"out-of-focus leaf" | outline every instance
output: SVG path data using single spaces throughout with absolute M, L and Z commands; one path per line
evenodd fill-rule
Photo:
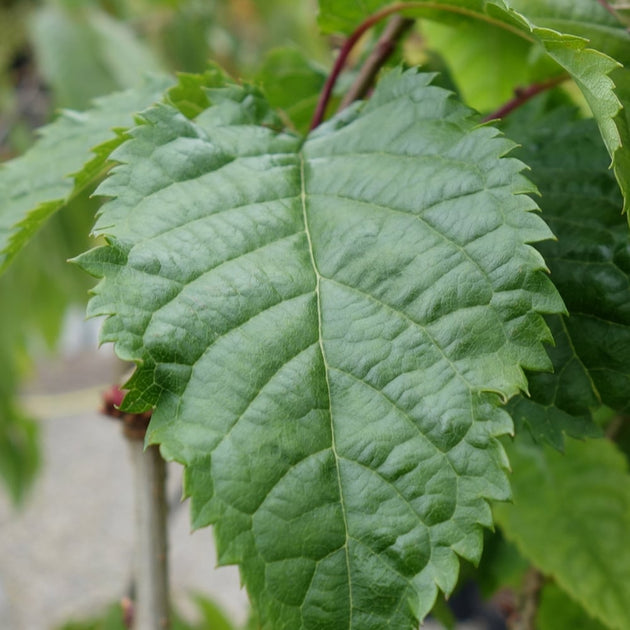
M 544 573 L 553 576 L 559 585 L 594 616 L 614 630 L 625 630 L 630 627 L 630 536 L 630 476 L 626 459 L 610 441 L 601 439 L 580 442 L 567 438 L 565 456 L 550 448 L 529 444 L 521 438 L 507 448 L 513 471 L 511 476 L 514 504 L 495 505 L 495 517 L 507 537 L 515 542 L 522 554 Z
M 482 112 L 492 111 L 514 96 L 515 88 L 525 86 L 537 80 L 562 72 L 561 68 L 550 60 L 546 65 L 540 61 L 547 58 L 541 46 L 516 37 L 511 33 L 496 26 L 482 22 L 469 22 L 454 26 L 426 20 L 422 26 L 422 33 L 426 38 L 428 46 L 439 53 L 447 63 L 452 77 L 456 83 L 464 101 L 474 108 Z
M 536 630 L 606 630 L 606 626 L 589 616 L 583 608 L 568 596 L 555 584 L 555 583 L 551 582 L 544 585 L 541 592 L 536 621 Z
M 547 113 L 539 112 L 539 104 L 534 104 L 508 117 L 504 125 L 507 134 L 522 145 L 515 153 L 532 168 L 531 177 L 540 190 L 543 216 L 559 240 L 537 245 L 550 269 L 552 278 L 567 306 L 570 316 L 548 318 L 557 346 L 549 350 L 555 368 L 554 374 L 533 374 L 530 379 L 531 398 L 519 397 L 510 402 L 510 412 L 517 423 L 527 423 L 536 439 L 545 439 L 558 448 L 562 448 L 562 432 L 579 437 L 597 434 L 597 429 L 591 419 L 591 412 L 602 403 L 620 413 L 630 409 L 630 241 L 626 221 L 621 214 L 622 199 L 608 165 L 609 161 L 592 120 L 577 120 L 574 110 L 563 108 Z
M 93 6 L 80 6 L 70 10 L 51 4 L 46 4 L 35 13 L 32 20 L 32 40 L 40 69 L 47 83 L 51 86 L 58 106 L 82 110 L 88 107 L 93 98 L 126 88 L 137 88 L 148 74 L 161 72 L 161 66 L 151 52 L 137 40 L 130 29 Z
M 0 391 L 0 478 L 15 504 L 20 504 L 24 499 L 39 469 L 40 456 L 37 424 L 20 410 L 13 399 L 14 391 Z M 11 369 L 10 365 L 4 364 L 6 369 Z
M 271 106 L 283 111 L 289 120 L 297 130 L 303 133 L 307 131 L 321 91 L 326 79 L 326 73 L 307 59 L 299 50 L 291 48 L 283 48 L 271 51 L 267 56 L 260 70 L 255 77 L 260 84 Z
M 145 81 L 141 88 L 118 93 L 97 100 L 93 108 L 85 112 L 63 111 L 56 121 L 41 130 L 40 137 L 33 147 L 22 156 L 0 166 L 0 272 L 4 269 L 48 218 L 62 207 L 85 186 L 104 172 L 109 151 L 123 140 L 114 130 L 133 125 L 133 115 L 158 100 L 163 92 L 172 82 L 171 78 L 158 77 Z M 97 150 L 94 155 L 91 150 L 110 139 L 105 150 Z M 73 182 L 72 175 L 83 167 L 82 171 Z
M 484 598 L 489 598 L 502 588 L 509 588 L 516 592 L 521 588 L 524 577 L 531 565 L 519 552 L 515 545 L 504 537 L 500 531 L 496 531 L 493 535 L 489 536 L 484 546 L 484 550 L 481 561 L 475 573 L 475 580 L 479 587 Z

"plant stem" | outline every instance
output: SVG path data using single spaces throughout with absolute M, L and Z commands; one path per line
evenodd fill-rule
M 598 0 L 599 4 L 603 7 L 611 14 L 615 17 L 618 18 L 618 16 L 615 10 L 614 9 L 607 0 Z
M 124 393 L 118 386 L 112 386 L 103 396 L 102 414 L 122 421 L 123 434 L 128 442 L 131 462 L 135 497 L 135 541 L 134 574 L 130 597 L 123 598 L 122 605 L 125 626 L 137 630 L 168 630 L 170 626 L 170 609 L 167 548 L 168 544 L 168 530 L 167 526 L 168 506 L 166 495 L 166 466 L 157 446 L 144 447 L 145 434 L 151 417 L 151 411 L 135 414 L 121 411 L 120 407 L 124 398 Z
M 361 98 L 367 93 L 380 69 L 393 52 L 397 42 L 404 33 L 412 27 L 414 20 L 395 15 L 387 25 L 382 35 L 379 39 L 374 49 L 370 54 L 362 67 L 357 78 L 342 100 L 339 109 L 342 110 L 356 100 Z
M 619 414 L 613 418 L 606 429 L 605 434 L 606 438 L 612 441 L 616 441 L 619 436 L 622 432 L 626 423 L 627 423 L 630 418 L 628 415 Z
M 482 119 L 483 122 L 503 118 L 535 96 L 542 92 L 550 89 L 571 78 L 567 75 L 560 75 L 549 80 L 533 84 L 525 88 L 517 88 L 515 91 L 515 97 L 502 106 L 493 113 L 489 114 Z
M 462 15 L 488 23 L 508 31 L 528 41 L 535 41 L 532 35 L 517 27 L 511 25 L 469 8 L 424 0 L 420 2 L 397 2 L 386 7 L 366 18 L 348 38 L 344 43 L 340 51 L 322 91 L 309 130 L 315 129 L 322 121 L 336 81 L 344 66 L 350 53 L 362 35 L 373 26 L 383 19 L 393 14 L 414 9 L 433 10 Z
M 133 611 L 133 630 L 165 630 L 170 627 L 169 613 L 167 542 L 167 504 L 165 494 L 165 482 L 166 472 L 165 463 L 156 446 L 149 446 L 145 452 L 143 440 L 128 438 L 134 478 L 136 514 L 135 559 L 135 573 L 136 595 Z
M 519 609 L 517 615 L 510 621 L 509 626 L 510 630 L 536 630 L 536 618 L 538 610 L 540 597 L 540 592 L 544 583 L 544 575 L 534 567 L 531 567 L 524 576 L 523 587 L 519 603 Z
M 393 13 L 399 12 L 404 5 L 398 4 L 387 7 L 375 13 L 364 20 L 346 40 L 342 46 L 336 59 L 331 72 L 328 77 L 320 96 L 310 127 L 310 131 L 321 124 L 335 84 L 352 50 L 362 35 L 380 21 Z

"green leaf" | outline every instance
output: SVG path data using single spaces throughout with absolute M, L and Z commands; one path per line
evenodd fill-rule
M 560 69 L 545 56 L 541 46 L 516 36 L 512 33 L 494 25 L 481 22 L 464 22 L 456 26 L 426 20 L 422 25 L 422 33 L 429 48 L 438 52 L 444 59 L 464 101 L 472 107 L 482 112 L 493 111 L 513 97 L 516 89 L 559 73 Z M 542 59 L 548 59 L 547 63 L 543 63 Z
M 474 579 L 480 590 L 484 600 L 488 600 L 500 590 L 506 588 L 516 592 L 521 590 L 526 573 L 531 567 L 530 563 L 521 555 L 515 545 L 506 539 L 499 531 L 494 531 L 492 535 L 488 536 L 481 561 L 475 572 Z
M 567 328 L 567 319 L 561 316 L 546 318 L 557 344 L 549 352 L 554 368 L 553 374 L 528 374 L 529 388 L 529 396 L 519 396 L 512 399 L 507 408 L 515 423 L 517 432 L 523 427 L 527 427 L 535 441 L 548 443 L 562 452 L 564 444 L 564 434 L 576 437 L 597 437 L 601 435 L 601 431 L 593 421 L 592 411 L 602 404 L 587 366 L 585 366 L 578 353 L 582 348 L 576 349 Z
M 563 108 L 548 113 L 540 112 L 537 103 L 507 118 L 504 127 L 507 134 L 522 145 L 515 154 L 532 168 L 530 176 L 540 191 L 543 216 L 558 239 L 537 245 L 550 269 L 552 278 L 568 308 L 570 317 L 550 317 L 549 321 L 557 346 L 549 351 L 555 373 L 530 375 L 531 400 L 521 397 L 510 402 L 510 412 L 517 424 L 526 423 L 536 438 L 547 440 L 557 448 L 562 448 L 562 431 L 577 437 L 593 435 L 596 428 L 591 419 L 591 412 L 603 403 L 618 412 L 627 412 L 630 399 L 630 249 L 625 218 L 621 215 L 622 200 L 608 166 L 608 160 L 593 120 L 577 120 L 574 110 Z
M 97 100 L 93 108 L 85 112 L 63 111 L 57 120 L 41 130 L 39 139 L 33 147 L 22 156 L 0 166 L 0 272 L 4 269 L 48 218 L 62 207 L 75 195 L 91 181 L 103 174 L 109 152 L 123 140 L 114 130 L 133 125 L 133 115 L 156 101 L 166 87 L 172 83 L 171 79 L 157 77 L 146 81 L 142 88 L 118 93 Z M 90 150 L 101 143 L 106 143 L 97 149 L 95 157 Z M 81 169 L 74 182 L 71 175 Z
M 604 142 L 612 159 L 614 171 L 624 196 L 624 211 L 630 203 L 630 123 L 622 103 L 630 102 L 630 77 L 622 74 L 625 89 L 616 91 L 611 75 L 615 74 L 615 82 L 621 82 L 617 75 L 621 70 L 619 62 L 604 52 L 591 48 L 589 41 L 579 34 L 574 34 L 572 4 L 564 2 L 556 6 L 555 17 L 562 15 L 560 23 L 572 27 L 564 33 L 548 27 L 548 19 L 542 19 L 542 24 L 536 21 L 542 3 L 534 1 L 532 11 L 529 2 L 523 1 L 523 14 L 519 13 L 503 0 L 441 0 L 437 3 L 430 0 L 419 0 L 392 4 L 384 0 L 368 0 L 358 3 L 353 0 L 320 0 L 319 24 L 327 32 L 338 30 L 350 32 L 367 16 L 387 6 L 405 8 L 405 14 L 437 20 L 442 19 L 456 25 L 479 21 L 491 24 L 528 41 L 538 43 L 550 57 L 569 74 L 579 87 L 596 119 Z M 597 41 L 617 52 L 621 47 L 621 26 L 615 21 L 613 44 L 606 44 L 607 38 L 602 35 Z M 602 7 L 597 10 L 597 19 L 602 19 Z M 487 72 L 495 72 L 493 63 Z M 581 0 L 579 7 L 585 6 Z
M 295 129 L 303 133 L 307 132 L 321 91 L 326 79 L 326 73 L 307 59 L 300 50 L 289 48 L 282 48 L 271 51 L 267 56 L 260 70 L 254 78 L 260 83 L 269 103 L 273 108 L 282 110 Z
M 14 503 L 19 504 L 23 501 L 39 469 L 40 459 L 38 433 L 38 427 L 36 423 L 21 412 L 10 397 L 13 392 L 0 392 L 2 395 L 0 399 L 0 476 Z
M 215 602 L 199 594 L 193 598 L 197 609 L 201 616 L 201 622 L 194 626 L 199 630 L 235 630 L 234 625 L 230 622 L 221 609 Z
M 536 630 L 606 630 L 605 626 L 586 614 L 583 608 L 571 599 L 554 583 L 546 583 L 542 590 L 536 620 Z
M 214 105 L 192 122 L 168 105 L 154 107 L 113 157 L 121 162 L 98 192 L 115 198 L 105 205 L 96 229 L 109 243 L 82 256 L 78 263 L 95 276 L 104 276 L 89 305 L 90 315 L 108 315 L 101 339 L 114 342 L 119 356 L 138 363 L 124 407 L 136 410 L 156 405 L 147 439 L 161 445 L 163 455 L 186 465 L 186 491 L 191 497 L 194 526 L 214 523 L 221 563 L 238 563 L 264 628 L 411 629 L 431 610 L 438 588 L 450 593 L 458 576 L 457 554 L 476 563 L 482 548 L 482 527 L 491 525 L 487 500 L 508 498 L 504 455 L 496 436 L 511 431 L 511 420 L 498 404 L 527 385 L 521 368 L 545 369 L 550 366 L 541 342 L 550 338 L 540 313 L 563 309 L 537 252 L 525 243 L 550 237 L 527 193 L 534 189 L 521 174 L 523 163 L 504 156 L 514 145 L 477 119 L 448 92 L 430 84 L 433 75 L 394 71 L 381 81 L 369 103 L 355 105 L 305 139 L 276 131 L 277 121 L 255 89 L 231 84 L 209 91 Z
M 162 69 L 153 54 L 139 42 L 129 28 L 95 7 L 79 6 L 72 10 L 48 4 L 36 11 L 32 19 L 32 37 L 39 68 L 45 80 L 52 88 L 57 106 L 82 110 L 88 107 L 93 99 L 116 90 L 139 87 L 147 73 L 160 73 Z
M 547 447 L 543 449 L 517 441 L 508 450 L 513 472 L 511 479 L 514 496 L 514 505 L 496 505 L 494 511 L 496 519 L 508 538 L 515 541 L 521 552 L 543 572 L 554 577 L 559 585 L 591 614 L 613 629 L 624 630 L 630 627 L 630 540 L 630 479 L 625 458 L 611 442 L 604 440 L 581 442 L 567 439 L 565 456 Z
M 591 47 L 604 53 L 625 64 L 630 61 L 630 34 L 624 27 L 601 3 L 590 0 L 510 0 L 510 6 L 517 11 L 525 15 L 538 26 L 564 33 L 570 33 L 587 39 Z
M 66 264 L 66 259 L 89 246 L 88 234 L 96 209 L 96 202 L 82 194 L 73 200 L 64 211 L 57 214 L 38 232 L 16 261 L 0 278 L 0 294 L 2 301 L 0 312 L 0 364 L 3 368 L 0 383 L 0 475 L 14 501 L 19 503 L 24 500 L 39 468 L 38 426 L 20 409 L 18 395 L 20 382 L 25 373 L 32 371 L 28 354 L 34 348 L 40 350 L 54 346 L 60 333 L 64 318 L 71 304 L 79 304 L 83 309 L 89 284 L 84 276 Z

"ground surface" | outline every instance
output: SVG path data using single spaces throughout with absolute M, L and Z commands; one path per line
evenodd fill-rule
M 42 419 L 43 467 L 32 494 L 23 509 L 16 513 L 0 492 L 0 630 L 51 630 L 61 622 L 90 615 L 124 595 L 128 587 L 131 571 L 133 535 L 133 504 L 127 446 L 117 423 L 97 414 L 101 392 L 115 370 L 112 361 L 94 356 L 76 355 L 65 362 L 46 365 L 37 381 L 27 391 L 26 402 Z M 186 608 L 186 594 L 196 591 L 209 595 L 236 621 L 243 621 L 247 614 L 247 597 L 240 588 L 237 570 L 233 567 L 217 568 L 211 530 L 190 533 L 186 504 L 176 509 L 172 519 L 170 553 L 173 589 L 178 602 Z M 170 496 L 178 497 L 180 484 L 178 466 L 173 466 L 169 472 Z M 69 392 L 68 384 L 81 386 L 79 391 Z

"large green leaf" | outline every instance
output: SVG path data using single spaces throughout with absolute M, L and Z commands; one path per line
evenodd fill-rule
M 214 105 L 191 122 L 170 106 L 159 106 L 143 114 L 145 122 L 112 157 L 122 162 L 98 191 L 115 198 L 105 206 L 96 228 L 110 243 L 80 257 L 79 264 L 102 279 L 89 306 L 90 315 L 108 315 L 101 339 L 114 342 L 119 356 L 138 362 L 125 405 L 132 411 L 156 405 L 147 439 L 161 444 L 162 454 L 186 465 L 186 492 L 192 496 L 193 524 L 198 527 L 214 523 L 221 563 L 238 563 L 264 628 L 413 629 L 432 606 L 438 588 L 450 592 L 458 576 L 457 554 L 476 562 L 482 547 L 481 526 L 492 523 L 486 500 L 508 498 L 504 454 L 495 436 L 511 431 L 510 417 L 497 405 L 526 385 L 521 368 L 546 369 L 549 362 L 540 342 L 549 336 L 539 311 L 557 311 L 563 307 L 534 249 L 524 243 L 550 237 L 536 213 L 521 162 L 503 156 L 514 146 L 490 127 L 477 126 L 470 112 L 444 90 L 430 85 L 431 75 L 395 71 L 382 80 L 368 104 L 354 105 L 305 140 L 275 130 L 278 122 L 255 90 L 230 84 L 209 92 Z
M 570 317 L 555 317 L 550 322 L 557 345 L 550 352 L 555 369 L 553 374 L 539 374 L 530 376 L 531 399 L 521 398 L 511 402 L 510 411 L 515 420 L 527 422 L 536 437 L 545 439 L 561 448 L 563 431 L 576 436 L 592 434 L 595 427 L 590 421 L 591 411 L 603 403 L 619 412 L 627 412 L 630 403 L 630 242 L 625 219 L 621 216 L 622 200 L 608 165 L 607 155 L 599 140 L 593 120 L 577 120 L 574 111 L 565 107 L 547 114 L 538 111 L 537 104 L 507 118 L 504 128 L 507 134 L 522 145 L 515 153 L 532 168 L 530 176 L 540 191 L 543 216 L 559 240 L 538 245 L 550 269 L 552 278 L 570 312 Z
M 590 613 L 615 630 L 625 630 L 630 627 L 630 536 L 630 476 L 625 458 L 612 443 L 605 440 L 581 442 L 567 439 L 565 456 L 553 450 L 525 444 L 519 440 L 508 450 L 513 470 L 511 478 L 514 496 L 514 505 L 495 505 L 495 517 L 507 536 L 516 542 L 521 552 L 545 573 L 554 576 L 557 583 Z
M 620 63 L 604 52 L 592 48 L 579 26 L 584 26 L 592 12 L 583 11 L 584 1 L 580 1 L 577 12 L 568 1 L 555 5 L 554 24 L 566 25 L 569 30 L 562 32 L 548 27 L 549 11 L 540 10 L 549 3 L 534 2 L 530 11 L 530 3 L 523 1 L 523 14 L 519 13 L 503 0 L 420 0 L 392 3 L 382 0 L 366 0 L 359 3 L 354 0 L 320 0 L 319 24 L 326 31 L 352 31 L 367 15 L 389 6 L 405 9 L 405 14 L 438 20 L 445 19 L 452 24 L 469 24 L 471 20 L 484 22 L 506 30 L 515 36 L 538 43 L 549 56 L 572 77 L 582 92 L 596 119 L 604 142 L 613 161 L 613 167 L 624 196 L 626 211 L 630 202 L 630 123 L 622 103 L 630 102 L 630 77 L 615 77 L 615 82 L 623 83 L 629 87 L 617 91 L 610 75 L 620 71 Z M 616 33 L 608 45 L 606 36 L 594 27 L 587 35 L 593 35 L 605 50 L 619 51 L 628 39 L 621 26 L 612 16 L 602 17 L 605 10 L 601 7 L 595 11 L 596 19 Z M 581 15 L 581 22 L 573 19 L 576 13 Z M 535 19 L 541 15 L 542 24 Z M 494 72 L 493 67 L 489 67 L 487 72 Z
M 93 108 L 85 112 L 63 111 L 57 120 L 41 130 L 40 138 L 32 148 L 22 156 L 0 166 L 0 271 L 4 269 L 45 221 L 90 181 L 103 172 L 107 157 L 112 148 L 123 140 L 113 130 L 133 125 L 133 115 L 156 101 L 164 90 L 172 83 L 171 79 L 157 77 L 146 81 L 142 88 L 117 93 L 97 100 Z M 90 149 L 109 140 L 105 147 L 93 155 Z M 82 169 L 74 185 L 72 174 Z

